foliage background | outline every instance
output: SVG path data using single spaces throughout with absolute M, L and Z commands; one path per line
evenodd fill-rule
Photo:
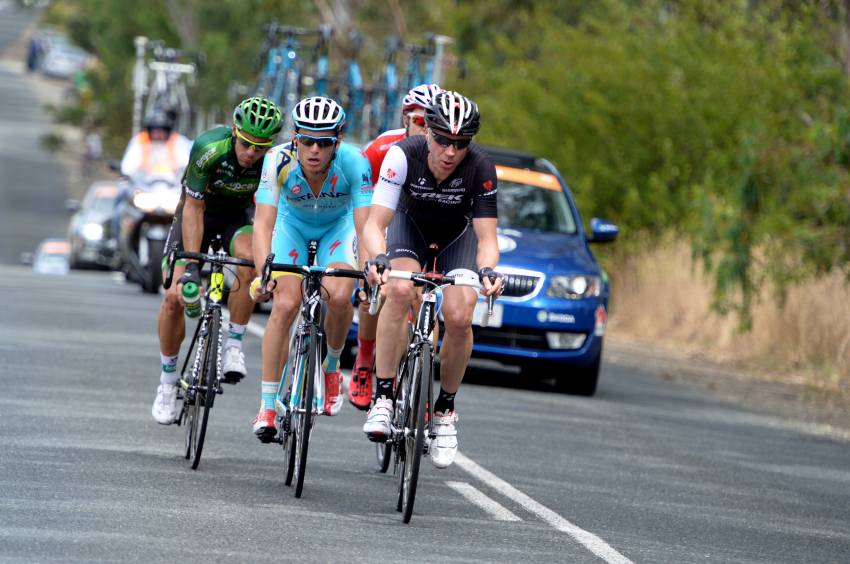
M 69 117 L 94 123 L 104 131 L 114 154 L 120 152 L 129 134 L 132 36 L 145 35 L 206 54 L 194 102 L 205 108 L 228 106 L 227 86 L 232 80 L 254 83 L 264 24 L 274 17 L 287 24 L 313 26 L 326 22 L 335 25 L 334 63 L 338 69 L 347 53 L 347 30 L 358 29 L 365 35 L 364 62 L 369 77 L 379 72 L 383 40 L 390 33 L 399 33 L 407 42 L 421 42 L 425 30 L 455 37 L 453 51 L 461 65 L 444 82 L 478 101 L 484 115 L 481 142 L 523 149 L 553 160 L 571 184 L 585 217 L 603 216 L 621 225 L 621 241 L 600 252 L 608 269 L 668 236 L 691 242 L 692 253 L 714 276 L 713 306 L 720 312 L 736 311 L 742 327 L 749 327 L 754 304 L 768 297 L 782 303 L 788 286 L 828 272 L 847 272 L 850 236 L 850 113 L 847 108 L 850 41 L 847 0 L 560 0 L 416 1 L 316 0 L 312 3 L 263 0 L 153 0 L 132 5 L 102 0 L 65 0 L 51 5 L 46 19 L 67 29 L 76 42 L 97 54 L 101 63 L 89 73 L 93 94 Z

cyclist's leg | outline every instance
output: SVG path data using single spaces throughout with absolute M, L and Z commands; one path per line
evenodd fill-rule
M 452 464 L 457 452 L 457 431 L 454 425 L 457 419 L 454 407 L 455 396 L 459 389 L 470 357 L 473 343 L 471 323 L 477 297 L 476 291 L 467 287 L 449 286 L 443 292 L 442 312 L 445 330 L 440 356 L 440 392 L 434 403 L 434 418 L 433 425 L 436 436 L 429 452 L 433 464 L 440 469 Z M 437 269 L 455 276 L 466 276 L 477 280 L 478 276 L 475 271 L 477 242 L 473 229 L 469 224 L 465 231 L 443 249 L 437 260 Z
M 297 275 L 283 274 L 275 278 L 276 285 L 273 291 L 272 311 L 268 319 L 262 345 L 262 374 L 260 412 L 254 422 L 254 433 L 263 441 L 269 441 L 276 432 L 274 425 L 274 402 L 280 382 L 283 368 L 289 352 L 289 330 L 301 304 L 301 277 Z M 271 247 L 277 262 L 287 262 L 287 258 L 291 258 L 293 264 L 306 264 L 307 256 L 307 242 L 293 222 L 276 224 Z
M 446 392 L 457 393 L 472 351 L 472 318 L 478 294 L 473 288 L 450 286 L 443 291 L 442 312 L 445 332 L 440 353 L 440 370 L 441 386 Z M 477 239 L 471 224 L 461 234 L 447 245 L 438 255 L 437 264 L 438 269 L 452 275 L 466 276 L 477 280 L 476 262 Z
M 389 422 L 392 415 L 393 383 L 397 368 L 406 347 L 405 341 L 397 337 L 403 333 L 408 316 L 409 309 L 417 294 L 411 281 L 391 280 L 387 285 L 385 301 L 378 319 L 376 345 L 376 403 L 369 412 L 363 428 L 364 432 L 374 438 L 385 437 L 389 432 Z M 392 268 L 411 271 L 419 271 L 425 256 L 425 241 L 416 225 L 403 212 L 397 211 L 388 229 L 387 246 Z
M 226 338 L 222 360 L 222 380 L 227 383 L 235 384 L 247 375 L 247 371 L 242 346 L 248 323 L 254 305 L 248 290 L 254 274 L 254 269 L 249 267 L 237 267 L 236 271 L 237 279 L 231 289 L 228 300 L 228 307 L 230 315 L 229 325 L 225 334 Z M 230 221 L 224 231 L 223 241 L 228 242 L 228 251 L 231 256 L 251 260 L 252 252 L 251 244 L 252 226 L 244 224 L 244 218 L 240 217 Z
M 185 323 L 183 313 L 183 304 L 179 296 L 177 280 L 185 273 L 185 263 L 179 260 L 174 268 L 173 283 L 165 293 L 159 309 L 157 326 L 160 349 L 161 368 L 160 381 L 151 411 L 153 417 L 159 424 L 170 424 L 177 418 L 177 390 L 176 383 L 179 378 L 177 365 L 180 346 L 185 336 Z M 177 210 L 165 244 L 166 252 L 176 241 L 178 250 L 182 250 L 182 212 Z M 163 277 L 166 276 L 167 263 L 163 265 Z
M 339 358 L 345 345 L 345 341 L 353 318 L 353 309 L 351 305 L 351 297 L 354 286 L 354 279 L 348 278 L 325 277 L 321 283 L 327 292 L 327 313 L 324 326 L 327 346 L 327 355 L 323 364 L 325 375 L 324 411 L 328 415 L 336 415 L 341 408 L 343 399 Z M 356 242 L 354 225 L 352 216 L 346 215 L 334 222 L 318 239 L 318 250 L 317 263 L 322 266 L 350 269 L 355 269 L 357 264 L 355 249 Z

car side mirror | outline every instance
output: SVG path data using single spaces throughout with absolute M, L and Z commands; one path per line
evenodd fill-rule
M 113 159 L 112 159 L 107 162 L 109 169 L 120 174 L 121 172 L 121 165 L 120 161 Z
M 22 264 L 30 266 L 33 264 L 34 258 L 34 253 L 30 252 L 20 252 L 19 259 Z
M 81 202 L 75 199 L 67 199 L 65 202 L 65 210 L 69 213 L 74 213 L 80 210 L 82 206 L 81 207 Z
M 587 239 L 589 243 L 602 243 L 613 242 L 617 237 L 619 233 L 619 229 L 617 225 L 601 218 L 593 218 L 591 221 L 591 238 Z

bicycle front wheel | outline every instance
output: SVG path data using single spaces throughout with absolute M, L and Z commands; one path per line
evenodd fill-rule
M 296 433 L 295 442 L 296 461 L 295 476 L 295 497 L 300 498 L 302 493 L 307 461 L 309 443 L 313 422 L 313 408 L 317 370 L 321 370 L 321 363 L 319 356 L 322 352 L 317 329 L 312 325 L 309 330 L 309 336 L 307 358 L 307 370 L 303 374 L 301 389 L 301 400 L 293 418 L 298 417 L 295 429 Z
M 421 459 L 425 445 L 425 423 L 429 385 L 432 372 L 432 360 L 431 345 L 425 341 L 412 362 L 410 383 L 409 406 L 405 422 L 404 445 L 404 452 L 399 475 L 399 481 L 401 508 L 404 523 L 409 523 L 412 515 L 416 492 Z
M 194 404 L 190 406 L 189 417 L 189 424 L 187 430 L 187 446 L 192 470 L 197 469 L 201 459 L 210 411 L 214 402 L 215 391 L 219 361 L 219 338 L 221 319 L 221 310 L 214 309 L 211 315 L 206 335 L 202 335 L 203 343 L 203 361 L 197 378 L 194 378 Z

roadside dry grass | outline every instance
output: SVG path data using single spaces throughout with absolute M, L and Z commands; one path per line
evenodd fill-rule
M 850 398 L 850 289 L 842 273 L 836 272 L 805 284 L 788 289 L 787 302 L 781 307 L 773 301 L 768 287 L 753 309 L 753 329 L 743 333 L 738 330 L 738 320 L 734 315 L 722 316 L 711 310 L 712 280 L 692 258 L 687 243 L 669 243 L 611 267 L 612 291 L 610 334 L 613 339 L 658 344 L 693 358 L 723 363 L 748 372 L 754 378 L 792 384 Z

